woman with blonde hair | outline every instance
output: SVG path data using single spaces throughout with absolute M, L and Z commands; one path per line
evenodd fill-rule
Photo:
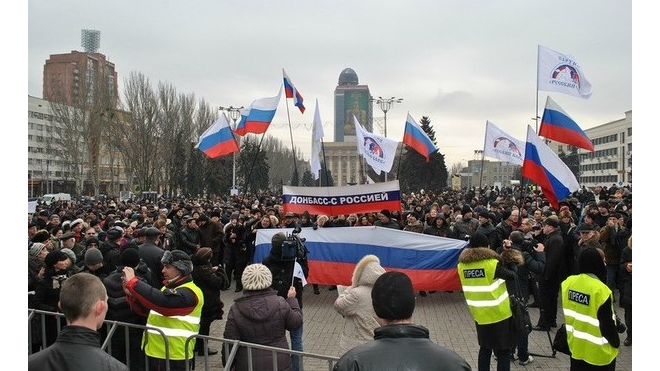
M 376 279 L 385 272 L 378 257 L 374 255 L 366 255 L 356 265 L 353 272 L 351 286 L 345 288 L 335 301 L 334 306 L 335 310 L 345 318 L 344 325 L 340 340 L 340 348 L 345 352 L 360 344 L 373 340 L 374 335 L 374 331 L 379 325 L 372 305 L 371 292 Z

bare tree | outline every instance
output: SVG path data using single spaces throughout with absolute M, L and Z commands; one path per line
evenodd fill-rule
M 78 81 L 76 90 L 66 91 L 71 87 L 63 86 L 55 86 L 52 92 L 50 108 L 53 118 L 58 125 L 52 141 L 47 144 L 52 155 L 61 162 L 75 181 L 77 194 L 82 194 L 84 190 L 85 180 L 91 182 L 94 195 L 98 195 L 101 172 L 102 158 L 106 149 L 102 140 L 105 132 L 110 115 L 116 106 L 116 100 L 112 93 L 110 84 L 106 81 L 107 76 L 104 69 L 101 65 L 98 70 L 89 69 L 85 77 Z
M 159 151 L 163 145 L 163 135 L 162 116 L 159 109 L 157 97 L 148 79 L 142 73 L 132 72 L 125 82 L 124 101 L 124 109 L 130 115 L 130 119 L 125 121 L 126 127 L 117 134 L 125 148 L 124 163 L 128 172 L 134 176 L 142 190 L 149 190 L 156 185 L 157 172 L 159 167 L 161 153 Z
M 457 174 L 461 173 L 465 166 L 462 162 L 459 162 L 452 164 L 450 172 L 450 174 Z

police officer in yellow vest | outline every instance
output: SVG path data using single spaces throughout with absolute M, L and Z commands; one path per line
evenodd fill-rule
M 143 334 L 143 348 L 148 358 L 149 370 L 165 370 L 168 360 L 171 371 L 186 370 L 186 362 L 192 360 L 195 347 L 195 339 L 191 340 L 186 351 L 185 346 L 186 339 L 197 334 L 200 326 L 201 312 L 203 304 L 203 294 L 200 288 L 194 284 L 191 275 L 193 265 L 189 257 L 185 252 L 178 250 L 164 251 L 161 263 L 163 267 L 162 272 L 164 277 L 163 288 L 159 290 L 140 280 L 136 277 L 132 268 L 126 266 L 123 271 L 125 276 L 124 283 L 127 294 L 133 296 L 133 300 L 149 310 L 146 327 L 160 329 L 160 331 L 149 329 Z M 162 333 L 167 337 L 169 360 L 166 354 L 165 343 Z
M 620 342 L 616 325 L 616 318 L 613 303 L 613 296 L 611 291 L 604 282 L 606 278 L 606 270 L 602 252 L 592 247 L 583 250 L 578 257 L 578 274 L 570 276 L 561 283 L 561 298 L 566 325 L 567 339 L 571 355 L 570 370 L 615 370 L 616 359 Z
M 489 240 L 483 233 L 477 232 L 470 237 L 469 247 L 462 251 L 459 257 L 458 272 L 464 295 L 470 311 L 475 321 L 479 346 L 478 365 L 478 371 L 486 371 L 490 370 L 491 353 L 495 353 L 498 362 L 497 371 L 510 371 L 510 349 L 517 345 L 517 337 L 513 322 L 509 296 L 506 285 L 506 281 L 514 282 L 516 278 L 516 272 L 507 268 L 500 262 L 499 257 L 495 250 L 489 248 Z

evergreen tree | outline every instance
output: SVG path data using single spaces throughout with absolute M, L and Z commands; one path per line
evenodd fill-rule
M 401 191 L 405 193 L 417 192 L 421 189 L 438 194 L 447 187 L 448 172 L 446 167 L 444 155 L 438 151 L 430 155 L 429 162 L 420 154 L 413 149 L 406 146 L 401 161 L 399 168 L 399 180 Z M 427 116 L 423 116 L 419 123 L 421 128 L 428 136 L 434 144 L 436 143 L 435 132 L 431 126 L 431 121 Z

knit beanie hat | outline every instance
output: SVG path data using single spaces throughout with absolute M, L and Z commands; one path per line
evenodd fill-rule
M 275 247 L 281 247 L 286 238 L 285 234 L 281 232 L 279 232 L 272 236 L 271 242 L 274 248 Z
M 470 236 L 469 243 L 469 247 L 473 248 L 480 247 L 489 247 L 489 241 L 487 237 L 482 233 L 481 232 L 477 232 Z
M 170 251 L 165 251 L 161 260 L 161 264 L 174 266 L 176 268 L 180 271 L 183 276 L 187 275 L 191 273 L 193 269 L 193 264 L 191 260 L 189 255 L 184 252 L 180 250 L 174 250 Z
M 121 254 L 121 264 L 126 267 L 130 267 L 134 268 L 138 266 L 140 262 L 140 258 L 139 254 L 138 249 L 134 248 L 126 248 Z
M 45 247 L 44 243 L 36 242 L 34 243 L 33 243 L 29 250 L 29 255 L 33 256 L 37 256 Z
M 588 274 L 590 273 L 596 275 L 601 281 L 605 282 L 606 280 L 607 273 L 604 261 L 604 257 L 598 249 L 594 247 L 590 247 L 582 250 L 578 257 L 578 273 L 584 273 Z
M 90 248 L 85 252 L 84 259 L 86 265 L 92 265 L 96 264 L 104 262 L 103 261 L 103 257 L 101 251 L 97 248 Z
M 372 304 L 377 317 L 387 320 L 399 320 L 411 318 L 415 307 L 415 297 L 412 282 L 406 274 L 396 271 L 392 271 L 381 274 L 375 282 L 371 292 Z
M 70 249 L 68 248 L 64 248 L 60 250 L 67 255 L 75 265 L 76 262 L 77 260 L 76 254 Z
M 242 275 L 241 280 L 244 290 L 256 291 L 257 290 L 263 290 L 271 287 L 272 283 L 272 274 L 268 267 L 262 264 L 257 263 L 249 265 L 245 268 Z

